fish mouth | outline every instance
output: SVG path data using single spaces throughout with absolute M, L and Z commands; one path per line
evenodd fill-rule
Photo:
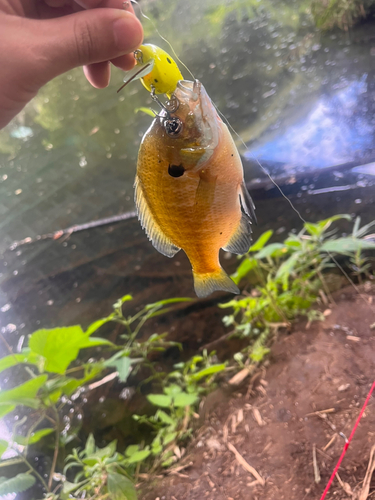
M 219 141 L 219 118 L 215 108 L 202 83 L 197 80 L 192 81 L 186 80 L 182 80 L 178 82 L 177 87 L 174 93 L 175 97 L 190 110 L 189 114 L 193 114 L 195 118 L 195 124 L 199 130 L 200 140 L 200 146 L 206 149 L 210 156 L 218 145 Z
M 187 80 L 180 80 L 177 85 L 175 93 L 176 97 L 185 100 L 187 99 L 196 102 L 199 98 L 201 93 L 202 85 L 198 80 L 191 81 Z

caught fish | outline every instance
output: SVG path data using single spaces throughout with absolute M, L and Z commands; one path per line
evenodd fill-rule
M 179 81 L 174 94 L 179 103 L 178 109 L 169 117 L 164 110 L 157 116 L 144 136 L 139 151 L 135 184 L 135 200 L 140 221 L 155 248 L 164 255 L 172 258 L 181 248 L 186 252 L 192 266 L 195 290 L 198 297 L 204 297 L 217 290 L 239 293 L 238 288 L 221 267 L 219 260 L 219 249 L 223 248 L 231 253 L 242 254 L 247 252 L 251 244 L 251 223 L 254 219 L 254 206 L 244 184 L 241 160 L 228 129 L 219 117 L 202 84 L 198 82 Z
M 139 54 L 134 78 L 141 78 L 144 85 L 162 108 L 143 137 L 139 150 L 135 183 L 135 201 L 139 219 L 154 247 L 165 256 L 172 257 L 182 248 L 192 265 L 195 291 L 198 297 L 205 297 L 218 290 L 239 294 L 239 289 L 222 268 L 219 261 L 220 248 L 232 253 L 245 254 L 251 245 L 251 223 L 256 221 L 253 202 L 244 183 L 242 162 L 229 130 L 220 118 L 202 83 L 184 80 L 175 70 L 170 72 L 165 69 L 165 62 L 173 61 L 169 55 L 157 47 L 153 47 L 139 63 Z M 166 93 L 169 99 L 164 106 L 154 93 Z M 138 64 L 152 64 L 140 72 L 136 71 Z M 138 49 L 143 53 L 145 45 Z M 145 73 L 151 66 L 151 74 Z M 153 64 L 149 58 L 153 54 Z

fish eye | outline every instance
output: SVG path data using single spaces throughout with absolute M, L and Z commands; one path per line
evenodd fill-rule
M 169 165 L 168 170 L 169 175 L 176 178 L 181 176 L 183 175 L 185 170 L 182 164 L 178 165 Z
M 179 118 L 175 117 L 174 117 L 164 121 L 164 126 L 166 133 L 171 137 L 177 137 L 182 130 L 182 126 L 183 128 L 182 122 Z

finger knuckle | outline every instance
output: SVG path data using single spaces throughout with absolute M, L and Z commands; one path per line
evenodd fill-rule
M 74 30 L 75 48 L 77 56 L 77 60 L 81 66 L 86 63 L 93 60 L 95 53 L 95 41 L 92 28 L 87 21 L 83 20 L 75 21 Z

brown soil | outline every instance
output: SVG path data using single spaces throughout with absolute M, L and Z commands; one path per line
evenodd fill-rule
M 221 395 L 218 403 L 210 412 L 184 457 L 178 464 L 180 471 L 156 480 L 139 496 L 144 500 L 261 500 L 300 500 L 319 499 L 343 448 L 344 439 L 340 434 L 349 435 L 373 381 L 375 373 L 375 331 L 369 327 L 375 322 L 375 290 L 360 297 L 350 288 L 335 295 L 336 302 L 325 322 L 315 322 L 306 330 L 306 322 L 294 325 L 292 335 L 282 334 L 274 343 L 266 368 L 238 391 L 227 398 Z M 375 444 L 375 398 L 373 395 L 339 471 L 340 478 L 347 491 L 335 480 L 326 499 L 358 499 L 369 460 L 371 447 Z M 233 452 L 233 447 L 265 480 L 264 487 L 255 481 L 254 476 L 243 468 Z M 321 480 L 317 483 L 314 478 L 313 455 L 314 447 L 317 467 Z M 375 498 L 375 476 L 371 484 L 369 498 Z

